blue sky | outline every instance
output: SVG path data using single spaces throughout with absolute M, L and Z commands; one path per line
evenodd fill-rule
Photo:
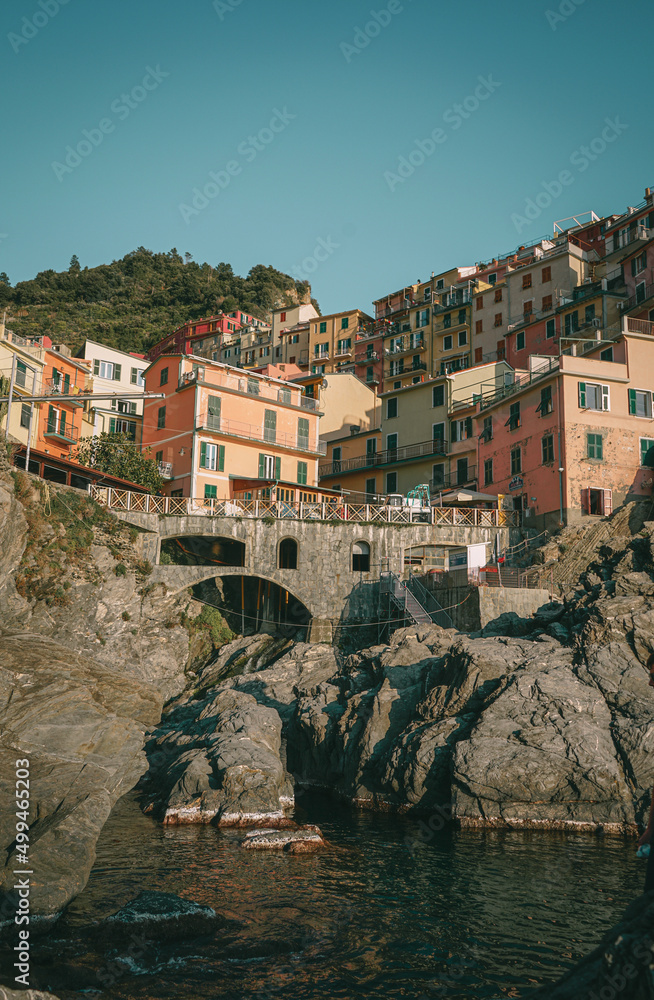
M 272 0 L 122 0 L 5 0 L 0 13 L 4 107 L 0 263 L 14 284 L 48 268 L 65 269 L 74 252 L 89 267 L 115 259 L 138 246 L 191 253 L 196 261 L 229 262 L 239 274 L 260 262 L 309 279 L 323 312 L 359 307 L 370 311 L 372 299 L 448 267 L 469 265 L 551 232 L 553 220 L 591 209 L 603 215 L 642 201 L 645 186 L 654 186 L 648 61 L 639 39 L 647 37 L 652 8 L 643 0 L 622 5 L 606 0 L 546 0 L 449 3 L 430 0 L 392 0 L 388 2 Z M 534 220 L 524 217 L 525 204 L 545 189 L 556 195 Z M 577 151 L 595 141 L 592 160 Z M 558 194 L 557 176 L 567 169 L 569 176 Z

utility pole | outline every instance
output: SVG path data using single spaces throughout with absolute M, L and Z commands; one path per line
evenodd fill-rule
M 12 368 L 8 400 L 5 433 L 5 440 L 8 440 L 9 432 L 9 426 L 11 411 L 11 407 L 15 382 L 16 363 L 17 359 L 15 354 L 12 355 Z

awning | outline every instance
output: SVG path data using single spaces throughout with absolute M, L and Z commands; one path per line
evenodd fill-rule
M 456 505 L 468 503 L 483 502 L 497 504 L 497 496 L 495 495 L 481 493 L 470 490 L 461 489 L 461 490 L 440 494 L 436 493 L 432 493 L 432 503 L 435 498 L 446 505 Z

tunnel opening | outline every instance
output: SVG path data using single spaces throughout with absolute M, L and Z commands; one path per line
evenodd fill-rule
M 159 563 L 163 565 L 172 564 L 178 565 L 219 566 L 241 567 L 245 565 L 245 543 L 234 538 L 215 536 L 180 536 L 162 541 Z
M 311 614 L 304 604 L 290 592 L 272 581 L 256 576 L 215 576 L 192 587 L 194 597 L 203 602 L 217 607 L 233 632 L 242 635 L 251 635 L 260 633 L 279 634 L 297 639 L 302 642 L 307 640 Z

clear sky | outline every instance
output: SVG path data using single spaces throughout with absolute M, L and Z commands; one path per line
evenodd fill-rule
M 117 259 L 138 246 L 191 253 L 196 261 L 229 262 L 240 275 L 259 262 L 308 279 L 324 313 L 354 307 L 371 310 L 371 299 L 450 267 L 470 265 L 552 231 L 552 221 L 592 209 L 604 215 L 639 203 L 654 177 L 650 72 L 647 51 L 652 6 L 645 0 L 533 0 L 488 2 L 313 0 L 4 0 L 0 13 L 1 73 L 4 117 L 0 219 L 0 266 L 15 284 L 49 268 L 64 270 L 74 252 L 87 267 Z

